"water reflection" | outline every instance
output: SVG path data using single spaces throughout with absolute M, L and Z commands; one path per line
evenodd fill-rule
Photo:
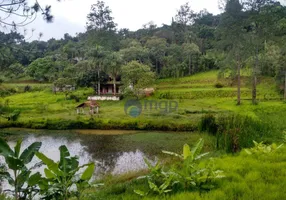
M 34 142 L 38 141 L 42 142 L 42 146 L 39 152 L 42 152 L 48 157 L 55 161 L 59 161 L 60 157 L 59 148 L 62 145 L 66 145 L 70 152 L 71 156 L 79 155 L 79 161 L 80 165 L 82 165 L 91 162 L 96 162 L 96 169 L 95 173 L 96 177 L 100 177 L 104 174 L 109 173 L 116 175 L 144 169 L 147 167 L 144 162 L 145 154 L 141 151 L 137 149 L 133 149 L 132 151 L 123 151 L 124 148 L 120 148 L 123 144 L 122 142 L 118 141 L 117 136 L 101 136 L 87 137 L 76 136 L 70 137 L 52 135 L 54 136 L 41 136 L 37 137 L 33 135 L 30 135 L 23 139 L 22 147 L 22 151 Z M 41 160 L 35 157 L 29 165 L 28 167 L 32 167 Z M 8 143 L 13 149 L 16 143 L 16 142 L 14 141 Z M 40 168 L 35 170 L 43 173 L 44 166 Z M 7 182 L 5 183 L 3 189 L 8 188 Z M 0 163 L 4 162 L 3 157 L 0 157 Z

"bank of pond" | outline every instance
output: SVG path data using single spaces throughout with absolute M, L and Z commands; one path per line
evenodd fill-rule
M 95 167 L 88 184 L 79 188 L 78 183 L 87 182 L 80 179 L 88 168 L 93 168 L 87 165 L 77 175 L 78 179 L 70 189 L 66 196 L 62 196 L 59 191 L 59 196 L 49 198 L 58 199 L 192 199 L 286 199 L 284 189 L 286 185 L 285 175 L 286 171 L 286 148 L 282 145 L 283 139 L 277 140 L 277 145 L 269 142 L 263 143 L 252 143 L 249 148 L 240 147 L 236 153 L 227 153 L 226 149 L 219 149 L 218 141 L 220 137 L 210 132 L 182 132 L 103 130 L 67 130 L 63 131 L 49 130 L 37 130 L 12 128 L 0 130 L 0 137 L 5 138 L 12 150 L 22 138 L 21 153 L 33 143 L 42 142 L 38 151 L 60 165 L 65 158 L 67 162 L 74 159 L 78 160 L 78 166 L 93 163 Z M 53 171 L 46 162 L 32 170 L 32 174 L 38 172 L 44 176 L 48 176 L 46 170 Z M 6 179 L 1 185 L 2 191 L 6 190 L 4 198 L 11 198 L 13 189 Z M 39 163 L 43 157 L 37 155 L 25 166 L 29 169 Z M 25 199 L 37 199 L 49 193 L 43 192 Z M 49 182 L 55 193 L 60 189 Z M 5 164 L 5 156 L 1 156 L 0 162 Z M 237 144 L 233 144 L 231 151 L 235 149 Z M 68 153 L 63 153 L 66 146 Z

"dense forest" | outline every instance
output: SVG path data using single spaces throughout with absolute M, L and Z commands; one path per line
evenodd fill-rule
M 112 16 L 112 10 L 104 2 L 100 1 L 91 6 L 91 10 L 87 17 L 86 32 L 80 33 L 73 37 L 66 33 L 61 40 L 52 39 L 45 41 L 36 40 L 28 43 L 24 36 L 16 32 L 0 33 L 0 68 L 2 81 L 16 80 L 29 77 L 36 81 L 45 82 L 52 82 L 57 85 L 68 84 L 93 87 L 97 91 L 98 82 L 103 82 L 107 80 L 108 75 L 115 79 L 124 73 L 123 66 L 132 61 L 149 66 L 157 78 L 180 77 L 191 75 L 198 72 L 214 69 L 220 69 L 222 76 L 228 72 L 234 79 L 238 78 L 238 86 L 240 81 L 240 69 L 245 68 L 251 72 L 253 85 L 253 98 L 255 102 L 257 77 L 261 75 L 266 76 L 276 77 L 279 89 L 283 92 L 286 75 L 285 55 L 286 51 L 285 38 L 286 28 L 286 7 L 275 0 L 254 1 L 250 0 L 228 0 L 221 4 L 221 14 L 214 15 L 205 10 L 195 13 L 188 2 L 179 8 L 170 25 L 165 24 L 158 26 L 152 22 L 143 25 L 142 29 L 131 31 L 127 29 L 117 29 L 117 25 Z

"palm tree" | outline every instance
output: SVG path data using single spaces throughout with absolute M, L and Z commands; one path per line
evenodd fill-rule
M 105 62 L 107 73 L 112 76 L 113 81 L 114 95 L 115 97 L 116 93 L 116 79 L 120 73 L 121 71 L 121 67 L 123 64 L 123 57 L 121 53 L 117 52 L 113 52 L 109 54 L 106 60 L 106 64 Z
M 98 45 L 94 48 L 92 48 L 88 51 L 87 56 L 92 58 L 92 62 L 96 67 L 97 72 L 98 76 L 98 84 L 97 88 L 98 92 L 98 95 L 100 95 L 100 84 L 101 86 L 100 79 L 100 73 L 103 69 L 103 64 L 105 60 L 106 56 L 106 51 L 105 53 L 104 48 Z

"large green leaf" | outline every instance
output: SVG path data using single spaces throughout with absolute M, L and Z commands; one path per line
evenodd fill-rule
M 48 169 L 46 167 L 44 170 L 46 178 L 50 179 L 55 178 L 56 178 L 56 175 Z
M 4 141 L 1 137 L 0 140 L 0 155 L 5 156 L 3 157 L 8 157 L 10 154 L 10 156 L 14 155 L 14 153 L 6 142 L 7 141 Z
M 18 159 L 20 152 L 22 141 L 22 139 L 20 139 L 19 141 L 18 139 L 16 146 L 14 148 L 15 157 L 17 157 Z
M 82 180 L 89 181 L 91 178 L 93 174 L 95 169 L 95 165 L 94 163 L 90 163 L 86 170 L 84 172 L 81 177 Z
M 65 173 L 63 174 L 67 174 L 70 170 L 71 166 L 68 165 L 72 163 L 68 161 L 70 160 L 67 158 L 71 155 L 70 154 L 66 146 L 62 145 L 64 146 L 60 146 L 59 148 L 60 152 L 60 156 L 59 169 Z
M 54 162 L 54 161 L 47 157 L 42 153 L 38 152 L 36 152 L 36 156 L 42 161 L 43 161 L 44 164 L 47 165 L 48 169 L 52 171 L 55 174 L 61 176 L 63 175 L 61 171 L 58 168 L 58 164 Z
M 15 170 L 19 170 L 23 168 L 24 167 L 24 163 L 22 162 L 23 161 L 13 156 L 7 156 L 5 159 L 7 164 L 8 164 L 9 169 Z
M 192 149 L 191 151 L 194 159 L 196 159 L 196 158 L 201 152 L 204 144 L 204 140 L 201 138 Z
M 37 185 L 41 178 L 41 174 L 38 172 L 30 176 L 28 181 L 28 185 L 32 187 L 33 186 Z
M 41 192 L 44 192 L 48 190 L 49 188 L 49 180 L 45 178 L 41 178 L 38 182 L 38 185 L 41 190 Z
M 79 165 L 78 157 L 74 156 L 76 157 L 71 157 L 70 160 L 70 164 L 71 170 L 75 170 L 78 169 Z
M 36 152 L 38 152 L 42 144 L 41 142 L 36 142 L 32 144 L 29 147 L 24 150 L 20 157 L 20 159 L 22 159 L 24 163 L 24 164 L 28 164 L 33 158 Z
M 134 190 L 134 194 L 135 193 L 143 197 L 148 195 L 148 192 L 144 192 L 140 190 Z
M 191 153 L 189 145 L 185 144 L 183 147 L 183 156 L 184 160 L 185 160 L 190 157 L 193 156 L 192 151 Z

